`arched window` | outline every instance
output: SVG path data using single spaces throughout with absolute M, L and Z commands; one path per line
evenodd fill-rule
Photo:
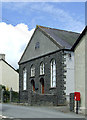
M 54 58 L 51 62 L 51 87 L 56 87 L 56 64 Z
M 35 76 L 35 68 L 33 64 L 31 67 L 31 77 Z
M 25 67 L 23 70 L 23 90 L 26 90 L 27 88 L 27 71 Z
M 40 67 L 40 75 L 43 75 L 44 73 L 44 64 L 45 63 L 41 62 Z

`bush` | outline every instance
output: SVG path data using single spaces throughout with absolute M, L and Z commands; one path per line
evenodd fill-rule
M 14 91 L 12 91 L 12 102 L 19 102 L 19 93 Z
M 3 100 L 4 98 L 3 102 L 9 102 L 10 100 L 10 92 L 5 90 L 4 91 L 3 95 L 4 93 L 3 97 L 4 95 Z
M 4 89 L 5 91 L 6 89 L 6 87 L 4 85 L 0 85 L 0 90 Z
M 9 102 L 10 102 L 10 93 L 9 89 L 6 89 L 6 87 L 2 85 L 0 85 L 0 93 L 1 91 L 3 89 L 4 89 L 3 96 L 3 102 L 6 102 L 4 103 Z M 19 102 L 19 93 L 18 93 L 14 91 L 12 91 L 12 102 Z M 1 98 L 1 94 L 0 94 L 0 98 Z

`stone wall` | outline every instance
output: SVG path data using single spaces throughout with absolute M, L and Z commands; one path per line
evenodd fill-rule
M 63 51 L 57 51 L 52 53 L 51 53 L 38 58 L 34 59 L 31 60 L 26 62 L 19 65 L 19 87 L 20 91 L 19 89 L 20 97 L 20 102 L 28 102 L 30 105 L 32 97 L 31 96 L 32 89 L 31 80 L 34 80 L 35 82 L 35 84 L 38 88 L 35 92 L 39 94 L 41 94 L 41 88 L 40 79 L 43 78 L 44 80 L 44 95 L 46 98 L 46 94 L 53 94 L 51 95 L 55 94 L 57 97 L 57 105 L 61 105 L 65 104 L 66 100 L 65 95 L 66 95 L 65 90 L 66 89 L 64 85 L 65 84 L 67 83 L 64 80 L 65 76 L 66 77 L 63 73 L 67 71 L 64 71 L 65 63 L 64 65 L 65 58 L 64 60 L 64 55 Z M 50 64 L 52 59 L 55 59 L 56 63 L 56 86 L 55 88 L 51 88 L 50 83 Z M 26 68 L 27 70 L 27 90 L 25 91 L 23 91 L 23 69 Z M 40 75 L 40 63 L 43 62 L 45 66 L 45 73 L 44 75 Z M 32 78 L 30 74 L 30 70 L 32 63 L 35 67 L 35 76 L 33 77 Z M 40 98 L 41 97 L 37 98 L 40 99 Z M 48 100 L 48 95 L 47 98 Z
M 57 105 L 57 95 L 47 94 L 42 94 L 32 93 L 31 96 L 31 105 L 40 105 L 38 106 L 42 105 L 43 107 L 43 105 L 52 106 L 50 105 L 55 106 Z

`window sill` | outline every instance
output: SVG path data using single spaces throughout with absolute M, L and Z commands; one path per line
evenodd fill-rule
M 38 76 L 44 76 L 44 74 L 40 75 Z
M 49 90 L 54 89 L 56 89 L 56 87 L 50 87 Z
M 22 92 L 27 92 L 27 90 L 22 90 Z
M 35 76 L 30 76 L 30 78 L 35 78 Z

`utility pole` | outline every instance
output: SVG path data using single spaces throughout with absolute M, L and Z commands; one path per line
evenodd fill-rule
M 1 92 L 1 103 L 3 103 L 4 97 L 4 89 L 2 89 Z

